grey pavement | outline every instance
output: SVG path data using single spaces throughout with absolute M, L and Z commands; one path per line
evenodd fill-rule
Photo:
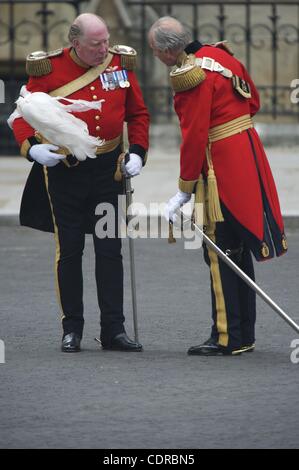
M 135 191 L 134 200 L 145 205 L 147 212 L 155 213 L 155 207 L 150 207 L 150 203 L 160 203 L 165 202 L 176 192 L 179 173 L 179 137 L 173 132 L 173 138 L 171 142 L 167 136 L 157 135 L 152 139 L 152 146 L 149 152 L 148 161 L 140 176 L 132 181 Z M 266 150 L 278 189 L 283 215 L 287 218 L 299 217 L 299 146 L 268 146 Z M 9 157 L 1 156 L 0 161 L 0 224 L 6 223 L 9 216 L 13 216 L 15 220 L 19 210 L 22 191 L 31 166 L 23 157 Z
M 203 262 L 201 251 L 185 250 L 181 239 L 174 245 L 168 245 L 166 240 L 136 240 L 136 261 L 140 335 L 145 351 L 137 354 L 102 351 L 93 338 L 100 333 L 94 274 L 92 240 L 87 236 L 84 264 L 85 329 L 82 353 L 69 355 L 60 352 L 61 331 L 53 278 L 54 244 L 52 235 L 16 226 L 22 190 L 31 165 L 21 157 L 0 157 L 0 310 L 1 314 L 0 337 L 5 343 L 5 364 L 0 364 L 0 448 L 97 448 L 102 449 L 133 448 L 298 448 L 298 406 L 299 364 L 291 362 L 291 342 L 299 336 L 262 301 L 258 299 L 257 348 L 253 354 L 244 354 L 240 357 L 206 358 L 190 357 L 185 353 L 189 347 L 208 338 L 210 325 L 210 295 L 208 285 L 208 271 Z M 277 185 L 285 220 L 298 222 L 286 224 L 290 248 L 286 256 L 267 263 L 256 264 L 257 282 L 299 324 L 297 293 L 299 252 L 298 195 L 299 167 L 298 146 L 282 147 L 267 147 L 267 152 Z M 149 206 L 150 202 L 165 202 L 177 190 L 179 138 L 175 135 L 171 142 L 162 134 L 154 140 L 146 167 L 138 178 L 134 178 L 135 200 Z M 129 285 L 128 242 L 123 240 L 126 281 L 125 307 L 128 333 L 132 336 L 132 317 Z M 299 359 L 299 352 L 293 351 L 294 357 Z
M 184 250 L 182 240 L 171 246 L 164 240 L 137 240 L 135 249 L 137 278 L 140 338 L 144 346 L 143 353 L 127 353 L 102 351 L 93 338 L 100 330 L 94 276 L 92 241 L 87 237 L 84 263 L 85 330 L 81 354 L 60 353 L 61 332 L 53 278 L 54 244 L 52 235 L 18 227 L 0 226 L 0 265 L 1 317 L 0 337 L 5 343 L 6 364 L 0 364 L 0 448 L 75 448 L 120 449 L 253 448 L 298 448 L 299 396 L 299 363 L 291 363 L 291 352 L 299 361 L 299 351 L 292 350 L 290 343 L 299 336 L 262 301 L 258 300 L 256 352 L 238 357 L 219 357 L 201 358 L 188 356 L 185 350 L 209 337 L 210 317 L 210 296 L 208 286 L 208 271 L 203 262 L 201 251 Z M 263 289 L 299 323 L 298 296 L 299 231 L 288 230 L 289 254 L 269 262 L 256 264 L 257 280 Z M 123 246 L 125 266 L 125 308 L 128 332 L 132 337 L 132 319 L 129 287 L 128 242 L 124 239 Z

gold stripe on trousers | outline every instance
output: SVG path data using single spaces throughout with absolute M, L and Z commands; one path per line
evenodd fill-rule
M 214 294 L 215 298 L 216 310 L 216 321 L 217 329 L 219 336 L 218 342 L 221 346 L 228 347 L 228 334 L 227 315 L 223 291 L 219 265 L 219 259 L 215 252 L 206 246 L 210 263 L 210 269 L 212 280 L 212 287 Z M 209 222 L 207 227 L 206 234 L 215 244 L 215 235 L 216 223 Z
M 43 167 L 45 180 L 46 190 L 48 195 L 50 207 L 51 209 L 52 217 L 54 228 L 54 237 L 56 246 L 55 263 L 54 269 L 55 273 L 55 284 L 56 292 L 60 309 L 61 311 L 61 321 L 65 318 L 65 314 L 64 314 L 61 300 L 61 296 L 59 287 L 58 274 L 58 264 L 60 260 L 60 244 L 59 239 L 58 228 L 56 222 L 51 199 L 48 188 L 48 171 L 46 166 Z

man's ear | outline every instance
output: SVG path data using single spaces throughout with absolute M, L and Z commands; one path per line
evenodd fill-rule
M 178 52 L 173 50 L 167 49 L 166 51 L 165 49 L 165 53 L 167 58 L 168 59 L 172 61 L 174 60 L 174 62 L 179 54 Z
M 78 39 L 73 39 L 72 44 L 71 42 L 72 47 L 76 49 L 79 45 L 80 44 Z

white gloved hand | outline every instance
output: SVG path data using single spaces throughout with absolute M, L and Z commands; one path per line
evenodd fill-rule
M 191 196 L 191 193 L 187 193 L 180 190 L 179 189 L 175 196 L 172 197 L 168 202 L 165 208 L 164 214 L 167 220 L 173 222 L 175 222 L 175 213 L 177 209 L 181 207 L 190 200 Z
M 125 164 L 126 176 L 133 177 L 139 175 L 143 165 L 142 158 L 138 155 L 134 153 L 130 153 L 128 162 Z
M 39 163 L 48 167 L 52 167 L 58 164 L 60 160 L 64 159 L 65 155 L 58 154 L 51 151 L 52 150 L 56 151 L 59 147 L 55 145 L 49 144 L 36 144 L 31 147 L 29 151 L 29 154 L 31 158 Z

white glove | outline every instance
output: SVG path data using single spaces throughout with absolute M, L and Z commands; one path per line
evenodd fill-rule
M 53 150 L 57 150 L 59 147 L 55 145 L 49 144 L 36 144 L 31 147 L 29 151 L 29 154 L 31 158 L 39 163 L 48 167 L 52 167 L 58 164 L 60 160 L 64 159 L 65 155 L 58 154 L 50 151 Z
M 125 164 L 126 176 L 133 177 L 139 175 L 142 168 L 142 163 L 143 165 L 142 159 L 140 156 L 134 153 L 130 153 L 129 156 L 129 161 Z
M 191 193 L 187 193 L 180 190 L 179 189 L 175 196 L 172 197 L 168 202 L 165 209 L 164 214 L 167 220 L 173 222 L 175 222 L 175 213 L 177 210 L 179 208 L 189 201 L 191 197 Z

